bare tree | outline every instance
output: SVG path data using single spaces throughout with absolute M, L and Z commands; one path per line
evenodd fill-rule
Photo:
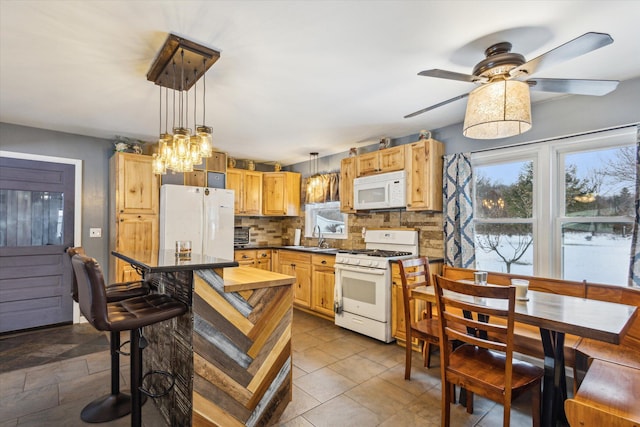
M 637 170 L 636 165 L 636 153 L 637 147 L 633 145 L 631 146 L 623 147 L 616 151 L 615 158 L 607 161 L 604 169 L 604 173 L 620 182 L 631 184 L 632 187 L 635 186 Z
M 511 273 L 511 265 L 519 261 L 533 243 L 533 240 L 530 234 L 517 234 L 510 236 L 498 233 L 486 233 L 488 234 L 477 235 L 476 240 L 479 247 L 486 252 L 495 252 L 498 256 L 505 264 L 507 273 Z M 505 251 L 503 241 L 512 249 Z

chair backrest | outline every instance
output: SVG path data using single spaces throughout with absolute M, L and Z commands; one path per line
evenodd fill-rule
M 411 305 L 410 303 L 413 298 L 411 295 L 411 290 L 416 287 L 423 286 L 429 286 L 431 283 L 431 276 L 429 266 L 429 262 L 427 257 L 420 257 L 416 258 L 408 259 L 398 261 L 402 287 L 404 306 L 405 324 L 407 329 L 409 329 L 411 325 Z
M 81 312 L 86 319 L 98 330 L 110 330 L 107 304 L 107 300 L 104 279 L 100 265 L 96 260 L 83 254 L 77 254 L 72 257 L 72 263 L 78 286 L 78 300 Z
M 71 293 L 72 297 L 75 302 L 79 302 L 78 297 L 78 284 L 76 276 L 73 270 L 72 279 L 72 289 Z M 75 254 L 80 254 L 85 255 L 84 249 L 80 246 L 76 247 L 69 247 L 66 251 L 71 260 Z
M 505 286 L 478 285 L 454 281 L 440 276 L 436 276 L 435 285 L 436 300 L 440 319 L 440 345 L 442 370 L 446 373 L 449 363 L 449 358 L 451 351 L 451 341 L 456 340 L 475 346 L 504 353 L 506 358 L 505 369 L 505 390 L 511 390 L 513 341 L 515 297 L 515 286 Z M 506 322 L 498 324 L 489 322 L 491 317 L 501 318 Z

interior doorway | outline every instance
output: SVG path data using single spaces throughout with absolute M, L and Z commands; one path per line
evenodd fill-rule
M 76 204 L 77 180 L 81 175 L 81 161 L 3 152 L 0 155 L 0 333 L 57 324 L 70 323 L 74 320 L 74 306 L 70 295 L 71 273 L 70 263 L 64 249 L 77 244 L 77 219 L 80 213 L 80 205 Z

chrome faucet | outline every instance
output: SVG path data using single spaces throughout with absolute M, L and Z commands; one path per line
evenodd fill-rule
M 312 235 L 315 237 L 318 237 L 318 248 L 325 248 L 328 246 L 325 240 L 322 236 L 321 229 L 319 225 L 315 225 L 313 231 Z M 317 229 L 317 233 L 316 235 L 316 231 Z

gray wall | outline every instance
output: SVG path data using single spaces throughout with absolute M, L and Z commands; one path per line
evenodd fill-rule
M 492 140 L 476 140 L 464 137 L 462 133 L 462 122 L 449 126 L 431 130 L 433 138 L 445 143 L 445 154 L 471 151 L 475 151 L 549 139 L 632 124 L 640 122 L 640 77 L 620 83 L 615 91 L 603 97 L 593 96 L 565 96 L 537 103 L 532 106 L 532 129 L 517 137 Z M 324 157 L 318 159 L 318 172 L 338 171 L 341 159 L 348 156 L 348 151 Z M 393 146 L 414 142 L 418 139 L 418 133 L 391 139 Z M 301 172 L 303 176 L 308 176 L 308 161 L 287 166 L 287 170 Z M 358 149 L 360 154 L 378 149 L 378 143 Z M 428 112 L 423 115 L 428 118 Z
M 109 191 L 109 159 L 113 153 L 112 141 L 96 138 L 8 124 L 0 122 L 0 150 L 7 151 L 82 160 L 83 174 L 82 195 L 76 195 L 76 200 L 82 199 L 82 245 L 90 256 L 95 257 L 102 266 L 106 277 L 108 273 L 109 249 L 109 217 L 108 213 L 109 203 L 108 197 Z M 89 238 L 89 227 L 98 227 L 102 229 L 102 238 Z
M 621 126 L 640 122 L 640 77 L 627 81 L 621 82 L 615 91 L 602 97 L 594 96 L 565 96 L 532 105 L 532 130 L 516 137 L 492 140 L 476 140 L 467 138 L 462 135 L 462 122 L 454 125 L 439 129 L 433 132 L 434 138 L 444 142 L 446 154 L 469 151 L 478 151 L 491 148 L 502 147 L 520 143 L 538 141 Z

